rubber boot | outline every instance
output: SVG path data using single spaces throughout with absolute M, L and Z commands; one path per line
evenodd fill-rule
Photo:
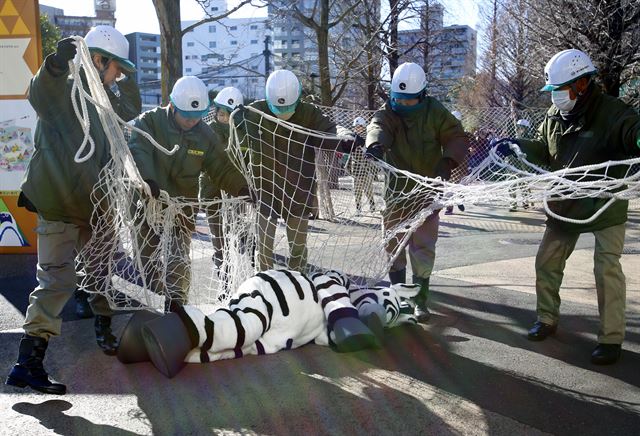
M 175 296 L 177 297 L 171 298 L 173 297 L 165 297 L 164 310 L 165 313 L 169 313 L 176 312 L 182 308 L 184 304 L 184 300 L 180 297 Z
M 391 284 L 406 283 L 406 269 L 401 269 L 403 270 L 395 271 L 389 271 L 389 276 L 390 282 Z
M 152 320 L 146 323 L 142 328 L 142 336 L 149 356 L 151 361 L 160 372 L 167 377 L 171 378 L 178 374 L 186 364 L 184 360 L 187 355 L 194 347 L 191 341 L 188 330 L 177 313 L 169 313 L 161 317 Z
M 74 293 L 74 298 L 76 303 L 75 307 L 75 311 L 76 315 L 80 318 L 92 318 L 94 315 L 93 311 L 88 301 L 89 294 L 81 289 L 76 289 Z
M 94 324 L 97 344 L 103 351 L 106 355 L 116 355 L 118 346 L 118 339 L 112 334 L 111 325 L 111 316 L 96 315 Z
M 47 340 L 39 337 L 31 336 L 24 334 L 20 342 L 18 360 L 7 378 L 5 383 L 12 386 L 21 387 L 29 386 L 33 389 L 46 394 L 62 395 L 66 393 L 66 386 L 49 378 L 47 373 L 43 367 L 43 361 L 48 344 Z
M 139 310 L 129 320 L 122 332 L 119 342 L 117 353 L 117 357 L 120 362 L 125 364 L 142 362 L 150 360 L 142 335 L 142 327 L 148 322 L 161 316 L 158 312 L 147 310 Z
M 427 307 L 428 296 L 429 292 L 429 278 L 422 278 L 414 276 L 413 278 L 413 282 L 420 285 L 420 290 L 416 296 L 413 299 L 415 303 L 414 316 L 419 323 L 426 323 L 430 317 L 430 313 Z

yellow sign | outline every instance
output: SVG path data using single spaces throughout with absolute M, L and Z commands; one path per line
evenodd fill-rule
M 30 159 L 35 150 L 33 140 L 37 116 L 26 98 L 31 78 L 37 71 L 42 61 L 38 3 L 36 0 L 0 0 L 0 69 L 0 253 L 36 253 L 37 238 L 34 229 L 36 225 L 36 215 L 17 205 L 20 186 Z

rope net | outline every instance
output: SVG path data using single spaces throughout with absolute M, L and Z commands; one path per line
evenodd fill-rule
M 92 238 L 78 254 L 78 268 L 85 271 L 81 286 L 88 291 L 104 294 L 114 309 L 167 308 L 174 301 L 187 302 L 204 310 L 226 303 L 242 282 L 258 271 L 274 267 L 287 267 L 309 273 L 333 269 L 345 273 L 355 284 L 372 285 L 384 278 L 393 260 L 402 252 L 411 234 L 433 212 L 446 206 L 484 204 L 507 207 L 515 201 L 538 205 L 553 213 L 549 205 L 558 200 L 582 198 L 629 199 L 635 208 L 640 197 L 640 158 L 551 172 L 528 162 L 523 154 L 503 159 L 488 147 L 492 137 L 516 137 L 516 120 L 526 117 L 534 127 L 544 116 L 543 109 L 516 113 L 506 108 L 462 109 L 463 123 L 471 138 L 470 156 L 449 182 L 419 176 L 378 161 L 367 160 L 361 147 L 346 155 L 337 149 L 338 140 L 351 134 L 350 127 L 355 116 L 371 120 L 372 111 L 321 108 L 326 116 L 340 126 L 337 135 L 306 129 L 248 107 L 239 108 L 232 114 L 227 152 L 250 186 L 255 203 L 225 195 L 218 199 L 176 198 L 162 192 L 158 199 L 153 199 L 145 182 L 141 178 L 126 142 L 130 134 L 144 134 L 117 117 L 111 108 L 83 41 L 79 38 L 80 52 L 71 70 L 76 80 L 80 105 L 76 113 L 84 126 L 88 121 L 85 104 L 95 104 L 110 145 L 112 160 L 105 166 L 93 191 Z M 89 90 L 85 90 L 78 76 L 81 66 L 87 73 Z M 79 148 L 78 159 L 90 159 L 90 152 L 84 153 L 89 137 Z M 170 155 L 175 149 L 169 150 L 148 137 L 149 141 L 162 152 Z M 621 172 L 625 177 L 611 176 Z
M 168 150 L 153 140 L 149 134 L 125 123 L 112 109 L 83 39 L 77 38 L 79 55 L 70 66 L 81 105 L 75 112 L 86 133 L 89 129 L 86 104 L 96 105 L 109 144 L 111 160 L 102 170 L 91 197 L 94 208 L 91 223 L 93 235 L 77 255 L 77 268 L 83 275 L 80 286 L 88 291 L 103 294 L 114 309 L 133 309 L 145 307 L 164 310 L 174 301 L 184 302 L 188 301 L 201 307 L 223 303 L 229 296 L 228 290 L 237 288 L 241 282 L 254 273 L 251 257 L 247 248 L 255 238 L 252 224 L 253 208 L 243 199 L 224 197 L 219 199 L 171 198 L 163 190 L 158 200 L 152 197 L 148 186 L 142 179 L 126 142 L 133 133 L 145 136 L 151 144 L 164 153 L 171 155 L 176 149 Z M 95 145 L 88 135 L 79 147 L 76 162 L 90 159 Z M 86 72 L 88 89 L 84 89 L 80 76 L 81 69 Z M 90 152 L 83 153 L 88 143 Z M 212 228 L 217 238 L 210 237 Z

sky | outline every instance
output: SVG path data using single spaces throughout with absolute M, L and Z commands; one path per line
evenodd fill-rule
M 116 0 L 116 28 L 124 34 L 136 32 L 159 33 L 159 28 L 152 0 Z M 465 24 L 477 29 L 479 15 L 477 1 L 471 0 L 442 0 L 447 12 L 444 19 L 445 25 L 458 24 Z M 66 15 L 94 16 L 94 0 L 43 0 L 39 3 L 63 9 Z M 203 14 L 202 9 L 195 0 L 181 0 L 181 20 L 195 20 L 201 18 Z M 266 9 L 244 8 L 233 16 L 245 17 L 266 15 Z M 237 0 L 232 0 L 231 4 L 238 4 Z M 405 27 L 401 23 L 401 28 Z

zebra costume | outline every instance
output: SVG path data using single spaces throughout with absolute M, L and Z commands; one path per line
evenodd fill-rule
M 416 296 L 420 289 L 420 285 L 416 284 L 394 284 L 389 287 L 355 288 L 349 290 L 350 299 L 353 305 L 357 308 L 360 319 L 366 319 L 373 314 L 377 316 L 384 327 L 389 328 L 408 323 L 416 325 L 417 321 L 413 314 L 413 304 L 409 299 Z
M 185 362 L 199 363 L 231 358 L 236 358 L 251 354 L 270 354 L 285 349 L 293 349 L 309 343 L 334 346 L 340 351 L 340 345 L 353 333 L 361 338 L 368 336 L 359 346 L 365 348 L 375 345 L 375 337 L 358 319 L 358 311 L 352 304 L 347 290 L 348 280 L 338 273 L 330 274 L 316 274 L 310 279 L 298 272 L 291 270 L 269 270 L 257 274 L 241 284 L 226 308 L 221 308 L 207 316 L 194 306 L 185 306 L 177 312 L 188 332 L 192 348 L 185 358 Z M 351 319 L 346 338 L 343 329 L 334 331 L 337 324 Z

